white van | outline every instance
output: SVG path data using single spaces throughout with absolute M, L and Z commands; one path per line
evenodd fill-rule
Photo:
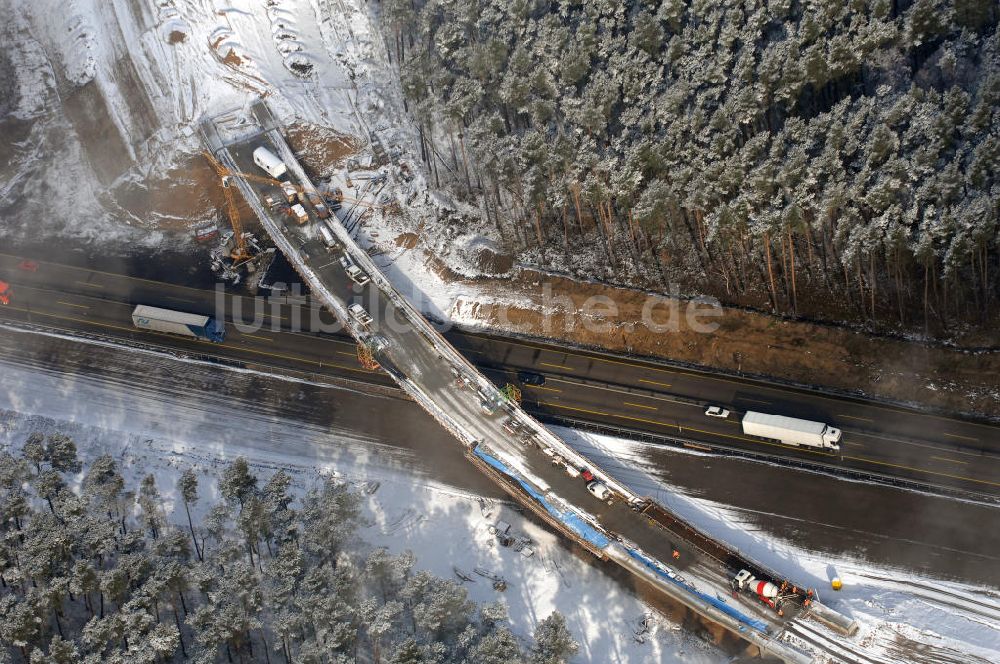
M 266 147 L 257 147 L 253 153 L 253 159 L 255 163 L 272 177 L 276 179 L 287 173 L 287 168 L 283 161 L 271 152 Z
M 327 248 L 332 250 L 338 246 L 330 230 L 321 221 L 318 225 L 320 234 L 324 244 Z

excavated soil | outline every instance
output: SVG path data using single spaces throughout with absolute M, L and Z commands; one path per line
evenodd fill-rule
M 286 135 L 287 141 L 299 160 L 308 171 L 320 178 L 328 177 L 338 169 L 342 169 L 347 158 L 357 153 L 363 142 L 352 136 L 339 133 L 327 128 L 305 123 L 297 123 L 288 128 Z
M 218 177 L 202 155 L 192 154 L 183 158 L 178 165 L 163 173 L 154 172 L 140 182 L 127 181 L 109 192 L 109 202 L 133 218 L 139 220 L 147 227 L 167 231 L 185 231 L 195 223 L 211 216 L 224 209 L 224 200 Z M 237 197 L 237 203 L 242 207 L 243 203 L 241 197 Z
M 486 274 L 501 275 L 508 273 L 512 268 L 514 263 L 513 256 L 495 251 L 487 247 L 478 247 L 475 251 L 472 260 L 479 270 Z
M 395 243 L 397 247 L 408 249 L 412 249 L 418 245 L 419 237 L 416 233 L 408 232 L 399 235 L 395 239 Z
M 510 282 L 495 282 L 497 293 L 531 300 L 532 306 L 508 307 L 504 316 L 495 304 L 459 300 L 454 307 L 463 311 L 459 319 L 475 318 L 488 328 L 560 340 L 639 355 L 655 356 L 675 361 L 851 391 L 958 412 L 973 412 L 1000 417 L 1000 352 L 970 352 L 896 339 L 875 337 L 842 328 L 787 320 L 743 310 L 722 308 L 719 318 L 701 318 L 704 323 L 718 322 L 718 329 L 710 333 L 693 332 L 683 321 L 686 302 L 679 300 L 681 325 L 678 331 L 655 332 L 640 323 L 647 293 L 525 271 Z M 582 311 L 585 300 L 594 296 L 609 297 L 617 307 L 616 315 L 601 315 L 602 308 L 586 317 Z M 659 324 L 667 321 L 666 304 L 655 308 L 654 320 Z M 587 329 L 583 322 L 604 323 L 607 329 Z M 543 284 L 550 284 L 549 306 L 543 294 Z M 548 305 L 547 320 L 540 312 Z M 569 298 L 561 304 L 557 298 Z

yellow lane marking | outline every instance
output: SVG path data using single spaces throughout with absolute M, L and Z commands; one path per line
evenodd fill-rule
M 131 281 L 137 281 L 161 285 L 166 285 L 175 288 L 179 288 L 199 292 L 215 292 L 208 289 L 203 289 L 142 278 L 98 270 L 91 268 L 86 268 L 47 261 L 37 261 L 41 265 L 52 265 L 61 268 L 81 272 L 99 274 Z M 0 257 L 16 259 L 20 257 L 0 252 Z
M 564 365 L 541 362 L 540 361 L 539 365 L 546 366 L 556 368 L 564 369 L 572 371 L 575 369 L 569 366 Z
M 630 389 L 624 389 L 601 385 L 593 384 L 588 384 L 551 376 L 547 378 L 551 382 L 558 382 L 578 387 L 614 392 L 628 396 L 634 396 L 634 392 Z M 668 402 L 680 405 L 694 407 L 699 409 L 703 408 L 700 404 L 668 398 L 659 394 L 641 395 L 645 399 Z
M 256 339 L 264 341 L 272 342 L 275 340 L 272 338 L 264 337 L 256 335 L 246 334 L 241 334 L 242 337 Z
M 969 462 L 965 461 L 936 456 L 932 456 L 931 459 L 942 461 L 959 464 L 968 465 Z
M 355 352 L 353 353 L 345 351 L 337 351 L 337 353 L 343 355 L 351 357 L 357 357 L 357 353 Z
M 763 400 L 745 397 L 738 397 L 738 399 L 743 401 L 762 404 L 770 406 L 771 402 Z
M 1000 482 L 996 482 L 971 478 L 940 472 L 922 469 L 859 457 L 845 456 L 842 459 L 851 460 L 897 468 L 932 475 L 936 475 L 948 478 L 1000 487 Z
M 935 444 L 911 440 L 907 440 L 893 437 L 868 433 L 861 431 L 851 431 L 851 436 L 860 436 L 872 439 L 879 442 L 886 443 L 886 442 L 912 446 L 928 449 L 947 452 L 951 454 L 981 457 L 979 452 L 973 452 L 957 449 L 952 449 Z
M 595 355 L 576 353 L 567 350 L 563 352 L 568 356 L 609 364 L 613 364 L 662 373 L 688 376 L 699 379 L 728 383 L 747 387 L 746 383 L 725 377 L 678 370 L 673 370 L 627 361 L 615 360 Z M 920 413 L 900 408 L 867 402 L 864 407 L 873 409 L 960 423 L 967 426 L 974 426 L 996 430 L 997 426 L 926 413 Z M 506 341 L 509 345 L 535 348 L 541 350 L 551 350 L 551 345 L 545 345 L 538 343 L 519 340 L 517 343 Z M 835 397 L 818 394 L 809 394 L 807 397 L 842 403 L 842 399 Z M 788 391 L 783 388 L 759 384 L 754 388 L 781 393 Z
M 174 296 L 166 296 L 166 300 L 167 299 L 180 302 L 191 303 L 196 303 L 196 301 L 188 298 L 182 298 Z
M 57 301 L 58 304 L 61 304 L 67 306 L 74 307 L 82 309 L 89 309 L 90 307 L 88 306 L 71 303 L 63 301 Z
M 669 388 L 671 384 L 645 379 L 639 379 L 638 382 L 656 385 Z
M 646 405 L 633 403 L 629 402 L 624 402 L 624 405 L 639 408 L 656 411 L 658 408 Z
M 169 334 L 100 322 L 38 311 L 30 311 L 24 308 L 9 306 L 3 309 L 13 310 L 56 319 L 72 321 L 105 328 L 164 337 L 170 339 L 185 338 L 192 342 L 214 347 L 226 348 L 241 352 L 283 359 L 310 364 L 323 368 L 336 368 L 366 374 L 372 374 L 368 370 L 358 367 L 352 367 L 334 363 L 318 361 L 296 356 L 264 351 L 245 347 L 226 344 L 218 344 L 205 340 L 194 338 L 181 337 Z M 215 353 L 216 357 L 224 357 L 220 354 Z
M 529 389 L 538 390 L 548 391 L 552 392 L 559 393 L 563 390 L 557 388 L 542 386 L 538 386 L 526 385 L 525 387 Z
M 842 414 L 838 414 L 837 417 L 855 420 L 870 422 L 874 422 L 875 421 L 871 418 Z
M 854 442 L 844 442 L 843 444 L 848 446 L 857 447 L 865 447 L 863 444 Z
M 711 380 L 745 386 L 745 383 L 732 379 L 699 373 L 673 370 L 626 361 L 616 360 L 594 355 L 587 355 L 564 350 L 565 355 L 608 364 L 616 364 L 661 373 L 683 375 L 699 379 Z M 134 281 L 140 281 L 157 285 L 188 290 L 201 293 L 214 293 L 215 291 L 137 277 L 58 263 L 49 261 L 37 261 L 41 264 L 46 264 L 70 270 L 106 275 L 111 277 Z M 997 426 L 926 413 L 916 413 L 910 410 L 871 403 L 864 407 L 880 410 L 901 413 L 909 415 L 960 423 L 966 426 L 974 426 L 996 430 Z M 514 342 L 500 340 L 508 345 L 536 348 L 542 350 L 551 350 L 551 346 L 525 341 Z M 840 398 L 811 393 L 810 397 L 829 401 L 842 402 Z M 759 384 L 756 388 L 778 392 L 785 392 L 783 388 Z M 19 260 L 23 257 L 0 252 L 0 257 Z M 471 351 L 482 355 L 484 351 Z M 287 317 L 279 316 L 284 321 Z
M 841 459 L 892 467 L 909 471 L 945 477 L 952 479 L 996 486 L 1000 486 L 1000 482 L 994 482 L 934 471 L 859 457 L 844 455 Z M 578 408 L 550 402 L 538 402 L 539 404 L 598 415 L 649 423 L 661 426 L 682 428 L 680 426 L 658 421 Z M 776 447 L 788 450 L 788 446 L 757 440 L 747 437 L 697 429 L 690 427 L 682 427 L 688 431 L 717 436 Z M 834 456 L 826 453 L 799 447 L 797 451 L 810 453 L 829 458 Z
M 948 433 L 943 433 L 944 436 L 959 439 L 965 440 L 973 442 L 979 442 L 977 438 L 967 436 Z
M 76 280 L 75 283 L 93 288 L 102 288 L 101 284 L 96 284 L 89 282 L 82 281 Z

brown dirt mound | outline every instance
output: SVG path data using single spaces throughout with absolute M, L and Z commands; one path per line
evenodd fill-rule
M 230 49 L 226 55 L 223 59 L 223 62 L 228 65 L 236 67 L 240 66 L 243 62 L 241 58 L 237 55 L 233 49 Z
M 648 293 L 525 271 L 510 282 L 496 282 L 498 291 L 533 299 L 532 309 L 509 307 L 503 316 L 493 303 L 480 306 L 476 314 L 485 326 L 643 355 L 657 356 L 694 364 L 775 377 L 811 385 L 822 385 L 850 391 L 856 390 L 894 400 L 907 401 L 955 411 L 1000 415 L 1000 352 L 971 353 L 889 338 L 874 337 L 841 328 L 786 320 L 743 310 L 723 308 L 721 317 L 703 320 L 720 325 L 713 333 L 698 333 L 682 324 L 678 331 L 654 332 L 639 323 Z M 610 297 L 617 305 L 617 316 L 590 315 L 588 323 L 609 322 L 607 330 L 586 329 L 583 302 L 596 295 Z M 665 306 L 661 304 L 653 319 L 658 323 L 665 322 Z M 546 306 L 552 311 L 552 302 L 557 302 L 547 323 L 540 312 Z M 550 286 L 552 299 L 548 305 L 543 295 L 543 283 Z M 687 303 L 680 301 L 681 320 Z
M 400 235 L 395 238 L 395 243 L 397 247 L 408 249 L 413 249 L 418 244 L 419 237 L 416 233 L 408 232 Z
M 487 247 L 478 247 L 476 251 L 473 261 L 479 269 L 488 274 L 499 275 L 506 274 L 512 269 L 514 261 L 513 256 L 506 254 L 499 253 Z
M 296 123 L 289 128 L 286 133 L 287 140 L 293 151 L 307 170 L 320 177 L 329 177 L 337 168 L 343 168 L 345 160 L 359 150 L 364 143 L 355 137 L 336 132 L 328 128 L 306 123 Z
M 183 32 L 178 30 L 174 30 L 169 33 L 168 39 L 168 44 L 173 45 L 186 41 L 187 35 Z

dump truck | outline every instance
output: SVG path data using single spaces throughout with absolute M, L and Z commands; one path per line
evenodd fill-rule
M 772 440 L 788 445 L 809 447 L 839 452 L 842 431 L 824 423 L 779 415 L 747 411 L 742 420 L 742 428 L 745 435 Z
M 313 192 L 307 191 L 304 196 L 311 206 L 312 205 L 320 219 L 325 219 L 330 217 L 330 213 L 329 210 L 319 195 Z
M 217 343 L 223 342 L 225 337 L 225 327 L 223 323 L 209 316 L 182 312 L 145 305 L 137 305 L 132 313 L 132 320 L 135 327 L 140 329 L 179 335 L 206 340 Z

